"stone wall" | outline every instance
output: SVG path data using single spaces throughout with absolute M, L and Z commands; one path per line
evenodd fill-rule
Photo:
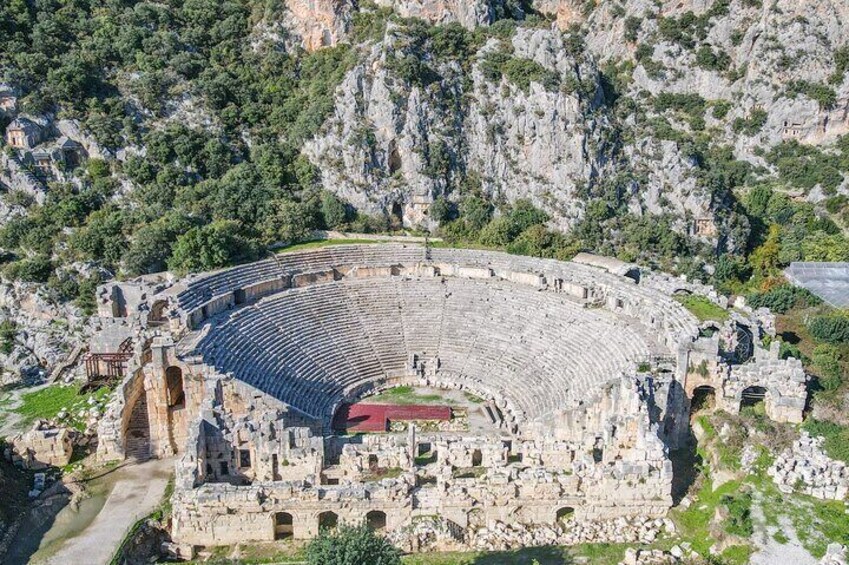
M 44 422 L 38 422 L 31 430 L 15 437 L 11 441 L 13 448 L 13 461 L 21 463 L 25 468 L 35 470 L 42 469 L 49 466 L 62 467 L 69 463 L 73 452 L 73 446 L 72 431 L 66 428 L 56 428 L 50 427 Z

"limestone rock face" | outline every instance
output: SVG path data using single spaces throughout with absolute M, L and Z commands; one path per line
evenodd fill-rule
M 83 325 L 79 314 L 71 304 L 57 306 L 50 302 L 36 285 L 24 283 L 0 284 L 0 320 L 14 323 L 15 331 L 14 339 L 9 339 L 9 353 L 0 353 L 0 364 L 6 371 L 0 378 L 0 382 L 15 382 L 21 377 L 35 379 L 47 376 L 50 369 L 64 361 L 75 346 L 82 344 L 85 340 Z
M 292 33 L 299 37 L 304 48 L 310 51 L 321 48 L 335 45 L 344 38 L 349 26 L 355 3 L 351 0 L 286 0 L 287 15 L 285 21 Z
M 366 60 L 350 72 L 337 91 L 336 110 L 319 135 L 305 146 L 305 154 L 321 169 L 324 187 L 351 201 L 354 206 L 373 213 L 390 210 L 395 203 L 402 208 L 405 225 L 431 225 L 425 211 L 458 175 L 476 174 L 485 193 L 510 200 L 529 198 L 552 214 L 564 228 L 581 215 L 581 205 L 574 195 L 576 185 L 587 181 L 602 166 L 604 146 L 600 138 L 604 117 L 587 117 L 600 103 L 600 89 L 594 64 L 563 55 L 563 37 L 559 32 L 545 29 L 522 29 L 511 39 L 515 57 L 532 60 L 563 79 L 585 80 L 592 85 L 587 94 L 559 89 L 552 91 L 532 81 L 526 91 L 506 80 L 489 81 L 480 70 L 480 59 L 473 64 L 467 75 L 455 62 L 438 68 L 444 81 L 424 87 L 401 80 L 392 73 L 392 58 L 404 56 L 404 40 L 390 31 L 382 42 L 374 46 Z M 487 54 L 489 45 L 479 55 L 479 59 Z
M 496 7 L 502 3 L 498 0 L 377 0 L 377 4 L 383 7 L 392 8 L 394 12 L 403 17 L 412 17 L 419 18 L 431 23 L 438 24 L 457 22 L 469 29 L 482 25 L 487 25 L 493 21 Z
M 534 3 L 534 8 L 547 15 L 556 17 L 556 22 L 559 29 L 563 30 L 567 30 L 570 26 L 583 23 L 587 17 L 583 11 L 583 3 L 578 0 L 539 0 Z

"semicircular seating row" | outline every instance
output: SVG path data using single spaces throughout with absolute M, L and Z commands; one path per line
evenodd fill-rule
M 332 246 L 309 251 L 282 254 L 265 260 L 195 277 L 177 297 L 180 308 L 185 312 L 190 312 L 209 300 L 262 281 L 277 279 L 286 275 L 327 270 L 334 267 L 408 265 L 430 262 L 473 267 L 486 267 L 494 270 L 541 274 L 579 285 L 604 289 L 606 293 L 623 297 L 631 317 L 635 318 L 653 333 L 662 334 L 665 346 L 673 351 L 677 343 L 697 334 L 698 328 L 696 319 L 670 297 L 654 289 L 634 284 L 629 280 L 589 266 L 568 262 L 510 255 L 506 253 L 464 249 L 436 248 L 430 250 L 430 260 L 426 258 L 423 245 L 391 244 L 348 245 Z
M 542 418 L 596 394 L 600 385 L 634 368 L 634 364 L 647 356 L 652 347 L 622 319 L 604 310 L 587 309 L 565 295 L 536 291 L 531 287 L 495 280 L 389 277 L 377 279 L 350 279 L 285 291 L 221 317 L 196 345 L 195 352 L 203 355 L 204 362 L 249 384 L 310 415 L 328 422 L 339 403 L 368 384 L 410 374 L 408 364 L 413 353 L 423 360 L 440 359 L 439 378 L 507 401 L 510 414 L 519 420 Z

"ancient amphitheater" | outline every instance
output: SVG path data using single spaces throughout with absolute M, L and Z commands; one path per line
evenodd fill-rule
M 568 262 L 517 257 L 501 253 L 406 244 L 338 245 L 280 255 L 260 262 L 180 280 L 164 275 L 102 286 L 100 290 L 100 338 L 92 346 L 92 359 L 105 373 L 118 362 L 128 365 L 119 393 L 100 425 L 98 455 L 105 459 L 179 456 L 174 504 L 173 539 L 191 546 L 314 536 L 322 526 L 364 521 L 397 537 L 437 514 L 446 532 L 460 543 L 476 530 L 499 523 L 554 524 L 564 520 L 664 515 L 672 503 L 673 466 L 669 454 L 687 438 L 691 401 L 707 401 L 733 413 L 747 402 L 763 402 L 768 415 L 776 420 L 800 422 L 806 398 L 806 377 L 799 361 L 778 359 L 777 343 L 764 347 L 775 330 L 769 312 L 727 308 L 728 319 L 701 323 L 675 298 L 677 294 L 701 294 L 724 309 L 729 306 L 710 289 L 612 260 L 583 254 Z M 375 433 L 357 433 L 353 407 L 366 414 L 382 414 Z M 429 408 L 384 405 L 403 386 Z

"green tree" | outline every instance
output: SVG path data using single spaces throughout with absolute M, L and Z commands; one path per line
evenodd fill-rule
M 306 549 L 306 560 L 309 565 L 400 565 L 399 552 L 386 539 L 376 536 L 366 525 L 356 527 L 341 526 L 334 530 L 324 530 L 310 542 Z
M 329 229 L 333 229 L 341 226 L 349 221 L 349 210 L 347 204 L 334 194 L 323 190 L 320 197 L 321 207 L 321 214 L 324 226 Z
M 172 248 L 172 255 L 168 261 L 168 268 L 178 273 L 203 271 L 223 267 L 235 261 L 251 259 L 256 255 L 256 247 L 240 235 L 237 222 L 220 220 L 204 226 L 192 228 L 178 238 Z

